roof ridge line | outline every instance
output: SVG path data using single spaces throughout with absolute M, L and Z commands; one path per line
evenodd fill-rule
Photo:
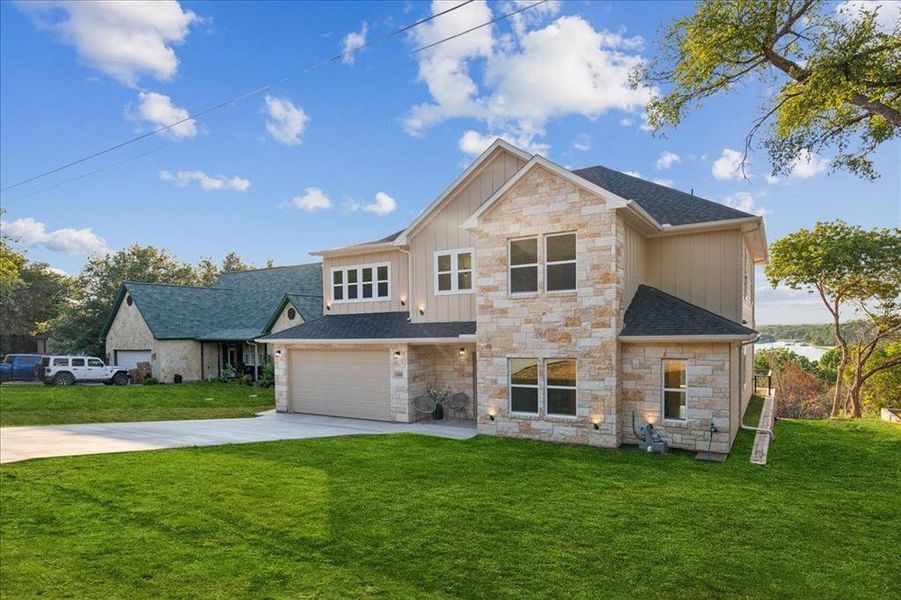
M 121 285 L 135 285 L 158 286 L 172 287 L 194 289 L 198 289 L 211 290 L 216 289 L 220 290 L 227 289 L 234 289 L 232 288 L 215 288 L 211 286 L 205 286 L 185 284 L 162 283 L 158 282 L 146 282 L 126 280 Z
M 219 276 L 234 274 L 239 273 L 255 272 L 289 268 L 304 267 L 308 266 L 321 265 L 323 261 L 313 261 L 313 262 L 293 264 L 289 265 L 281 265 L 269 267 L 265 267 L 224 272 L 220 273 Z

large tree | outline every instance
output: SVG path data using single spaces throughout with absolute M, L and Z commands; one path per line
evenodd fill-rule
M 142 246 L 135 244 L 118 252 L 90 257 L 76 279 L 73 301 L 64 310 L 62 314 L 50 323 L 51 343 L 55 350 L 63 352 L 81 352 L 100 355 L 102 351 L 102 344 L 99 338 L 103 327 L 115 303 L 116 298 L 122 284 L 128 281 L 185 285 L 194 285 L 198 283 L 197 274 L 194 267 L 171 256 L 168 251 L 149 246 Z
M 20 268 L 18 279 L 0 305 L 0 352 L 21 351 L 28 348 L 14 349 L 13 341 L 18 338 L 32 340 L 31 336 L 46 329 L 48 321 L 58 316 L 68 304 L 69 298 L 72 288 L 72 278 L 53 271 L 44 263 L 26 263 Z
M 879 346 L 897 336 L 901 330 L 901 313 L 898 308 L 901 295 L 901 229 L 882 229 L 866 230 L 838 221 L 830 223 L 818 222 L 812 230 L 803 229 L 777 240 L 770 246 L 770 261 L 765 270 L 766 276 L 773 287 L 783 284 L 792 289 L 805 289 L 817 293 L 832 317 L 834 335 L 841 354 L 836 371 L 836 384 L 831 416 L 838 416 L 844 404 L 848 404 L 846 412 L 855 418 L 861 415 L 860 396 L 861 388 L 874 373 L 869 358 Z M 867 321 L 856 341 L 848 340 L 842 327 L 842 311 L 850 311 Z M 848 396 L 843 398 L 843 375 L 850 364 L 854 373 Z
M 870 156 L 879 145 L 901 134 L 901 22 L 887 25 L 879 13 L 892 7 L 875 2 L 853 12 L 850 5 L 839 6 L 822 0 L 701 0 L 694 14 L 676 20 L 664 30 L 656 58 L 633 74 L 633 84 L 664 85 L 665 93 L 652 99 L 646 108 L 650 126 L 656 130 L 678 125 L 689 111 L 710 97 L 738 90 L 754 78 L 766 90 L 757 119 L 749 126 L 745 152 L 753 145 L 757 134 L 762 132 L 775 174 L 790 172 L 795 162 L 827 148 L 835 151 L 832 166 L 871 179 L 877 177 Z

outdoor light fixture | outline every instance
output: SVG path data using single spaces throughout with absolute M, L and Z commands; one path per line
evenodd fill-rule
M 495 410 L 493 407 L 489 409 L 488 414 L 489 420 L 494 421 L 495 419 Z
M 459 356 L 461 357 L 465 357 L 466 353 L 466 352 L 465 348 L 461 347 L 459 350 Z
M 326 308 L 329 312 L 331 309 L 331 304 L 329 303 L 330 304 L 326 304 Z
M 593 426 L 595 430 L 599 430 L 599 422 L 595 421 L 594 423 L 593 421 Z
M 424 315 L 424 311 L 425 307 L 421 305 L 420 305 L 418 309 L 421 316 Z
M 399 351 L 395 351 L 393 355 L 395 360 L 400 360 L 401 356 L 401 352 Z
M 593 426 L 595 430 L 599 430 L 600 423 L 601 421 L 601 417 L 599 416 L 595 416 L 592 420 Z
M 401 296 L 400 301 L 401 306 L 405 306 L 406 304 L 406 297 Z
M 280 357 L 282 355 L 282 351 L 279 349 L 280 350 L 276 350 L 274 354 L 275 354 L 276 357 Z

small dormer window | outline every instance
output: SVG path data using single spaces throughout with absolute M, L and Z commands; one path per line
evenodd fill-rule
M 292 307 L 287 309 L 287 316 L 288 320 L 294 320 L 296 316 L 296 310 Z

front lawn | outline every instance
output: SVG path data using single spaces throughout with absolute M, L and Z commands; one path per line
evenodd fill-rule
M 236 597 L 259 598 L 285 597 L 680 598 L 739 597 L 896 598 L 901 596 L 897 548 L 901 547 L 901 428 L 884 423 L 780 421 L 766 467 L 748 464 L 751 435 L 744 432 L 726 464 L 700 463 L 684 453 L 661 456 L 486 437 L 463 442 L 412 435 L 364 436 L 39 460 L 5 466 L 0 471 L 0 584 L 6 597 Z
M 3 384 L 0 388 L 0 427 L 14 426 L 108 422 L 120 422 L 247 417 L 274 407 L 274 390 L 215 382 L 156 385 L 104 386 L 100 385 L 50 386 L 39 384 Z

